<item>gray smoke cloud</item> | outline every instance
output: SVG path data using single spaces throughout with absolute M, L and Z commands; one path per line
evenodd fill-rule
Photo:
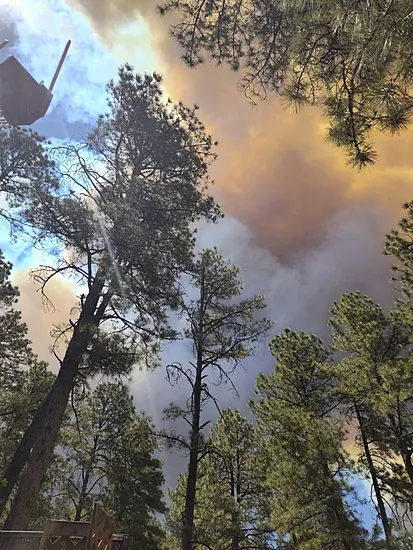
M 198 246 L 199 250 L 217 245 L 224 257 L 242 268 L 246 297 L 259 292 L 265 294 L 267 305 L 266 316 L 276 321 L 274 335 L 287 327 L 299 331 L 313 332 L 328 341 L 328 330 L 326 324 L 333 301 L 339 299 L 342 293 L 356 289 L 368 294 L 386 308 L 391 307 L 394 299 L 394 288 L 389 284 L 391 260 L 382 255 L 383 242 L 382 227 L 386 218 L 390 228 L 391 220 L 387 211 L 376 206 L 362 206 L 339 212 L 328 227 L 326 237 L 321 245 L 302 254 L 293 266 L 283 265 L 266 249 L 256 246 L 253 232 L 243 224 L 229 216 L 217 225 L 206 225 L 200 228 Z M 158 424 L 172 429 L 185 428 L 184 424 L 163 424 L 162 411 L 172 401 L 182 404 L 188 396 L 188 388 L 184 383 L 170 388 L 163 369 L 150 373 L 136 372 L 133 382 L 133 391 L 137 407 L 148 412 Z M 233 379 L 240 397 L 235 396 L 227 385 L 214 389 L 221 408 L 235 407 L 248 414 L 247 401 L 253 397 L 256 375 L 261 372 L 269 372 L 274 366 L 274 362 L 268 351 L 267 342 L 263 342 L 256 355 L 246 360 L 243 369 L 236 372 Z M 192 359 L 190 345 L 175 341 L 164 348 L 163 363 L 167 364 L 176 361 L 184 365 Z M 166 486 L 174 486 L 177 474 L 185 470 L 185 460 L 175 454 L 164 453 Z M 212 405 L 205 413 L 205 419 L 214 419 L 217 413 Z

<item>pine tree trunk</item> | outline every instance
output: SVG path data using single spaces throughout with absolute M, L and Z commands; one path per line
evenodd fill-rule
M 64 416 L 67 404 L 73 385 L 73 380 L 77 373 L 77 369 L 73 364 L 71 369 L 62 369 L 56 379 L 45 416 L 43 420 L 42 434 L 34 444 L 30 458 L 22 477 L 14 500 L 4 526 L 5 530 L 27 530 L 36 505 L 43 479 L 53 459 L 53 453 Z
M 201 375 L 200 368 L 196 368 L 199 372 L 197 372 L 196 381 L 194 389 L 194 410 L 192 420 L 191 445 L 189 460 L 185 504 L 182 533 L 182 550 L 192 550 L 194 522 L 194 516 L 196 492 L 199 446 L 200 407 L 201 405 Z
M 74 521 L 81 521 L 83 506 L 86 498 L 87 492 L 87 486 L 89 482 L 90 477 L 90 473 L 89 470 L 86 474 L 82 484 L 81 492 L 80 494 L 79 501 L 76 507 L 76 511 L 74 519 Z
M 413 451 L 409 448 L 405 441 L 403 434 L 400 427 L 398 425 L 394 415 L 392 413 L 387 415 L 395 433 L 398 443 L 400 451 L 401 456 L 405 467 L 406 472 L 409 478 L 413 487 L 413 470 L 412 455 Z
M 197 469 L 198 453 L 191 450 L 188 471 L 185 505 L 184 518 L 182 532 L 182 550 L 192 550 L 193 535 L 194 515 L 195 504 L 196 486 Z
M 232 513 L 231 516 L 232 531 L 231 544 L 231 550 L 239 550 L 239 531 L 238 520 L 238 516 L 236 513 Z
M 39 412 L 40 422 L 37 414 L 28 429 L 31 435 L 32 449 L 24 464 L 22 458 L 26 457 L 22 446 L 16 451 L 20 472 L 25 467 L 16 495 L 3 528 L 9 530 L 26 530 L 29 525 L 31 516 L 35 509 L 42 482 L 49 466 L 53 459 L 53 452 L 57 442 L 59 433 L 69 398 L 80 363 L 93 335 L 93 329 L 97 326 L 104 311 L 100 311 L 102 304 L 98 308 L 99 316 L 96 310 L 104 285 L 104 281 L 96 276 L 92 287 L 85 301 L 83 308 L 61 364 L 59 373 L 49 394 Z
M 372 458 L 366 433 L 364 424 L 364 420 L 361 415 L 358 407 L 355 403 L 355 410 L 360 430 L 363 447 L 367 462 L 369 471 L 372 481 L 375 494 L 377 501 L 380 517 L 387 542 L 391 542 L 392 538 L 392 534 L 384 502 L 376 473 L 376 469 Z
M 203 328 L 204 306 L 204 284 L 202 279 L 200 292 L 199 325 L 197 328 L 197 350 L 196 373 L 195 381 L 193 389 L 191 438 L 190 443 L 190 450 L 184 514 L 181 539 L 182 546 L 182 550 L 193 550 L 194 513 L 195 506 L 199 448 L 202 383 L 203 361 Z
M 31 423 L 26 430 L 21 441 L 5 471 L 2 484 L 0 484 L 0 516 L 4 510 L 11 493 L 17 482 L 23 470 L 43 423 L 44 415 L 47 409 L 50 392 L 41 407 L 35 414 Z
M 239 550 L 240 541 L 239 532 L 239 517 L 238 513 L 239 507 L 239 502 L 241 490 L 241 479 L 239 450 L 240 449 L 236 448 L 235 476 L 233 470 L 231 473 L 231 495 L 234 501 L 235 511 L 232 512 L 231 517 L 232 534 L 231 545 L 231 550 Z

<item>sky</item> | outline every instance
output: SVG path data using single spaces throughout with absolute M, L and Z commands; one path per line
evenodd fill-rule
M 359 290 L 389 308 L 393 299 L 389 270 L 390 260 L 382 255 L 384 236 L 402 215 L 401 203 L 411 198 L 413 171 L 409 161 L 413 144 L 413 128 L 396 137 L 376 136 L 379 159 L 377 165 L 361 173 L 349 168 L 342 152 L 325 141 L 326 122 L 318 110 L 308 108 L 297 114 L 288 111 L 274 95 L 253 110 L 237 87 L 237 75 L 225 68 L 206 65 L 196 69 L 186 69 L 179 57 L 179 49 L 167 33 L 170 20 L 158 18 L 153 1 L 129 0 L 0 0 L 0 39 L 9 38 L 10 47 L 0 60 L 9 52 L 16 56 L 37 80 L 49 83 L 67 39 L 72 39 L 72 46 L 54 91 L 54 100 L 46 117 L 35 125 L 35 129 L 53 139 L 81 138 L 87 133 L 97 115 L 105 109 L 104 83 L 116 75 L 118 65 L 129 61 L 139 73 L 156 71 L 163 75 L 165 92 L 175 100 L 200 104 L 200 116 L 218 143 L 218 159 L 211 170 L 215 181 L 212 191 L 226 213 L 226 218 L 217 225 L 200 227 L 198 247 L 218 246 L 224 256 L 242 267 L 246 294 L 264 293 L 268 304 L 267 315 L 276 321 L 276 333 L 287 327 L 327 336 L 326 322 L 331 305 L 344 291 Z M 15 265 L 14 279 L 21 289 L 20 305 L 35 351 L 55 368 L 49 353 L 51 325 L 67 320 L 76 295 L 75 287 L 63 279 L 54 281 L 50 291 L 56 310 L 45 311 L 28 272 L 44 260 L 23 243 L 11 244 L 0 234 L 0 245 Z M 144 409 L 158 421 L 163 407 L 184 394 L 185 388 L 168 389 L 163 370 L 152 373 L 136 372 L 132 389 L 138 408 Z M 246 362 L 244 371 L 238 373 L 235 380 L 241 398 L 237 401 L 226 389 L 220 390 L 220 403 L 245 409 L 245 401 L 252 396 L 256 373 L 272 369 L 271 358 L 264 345 L 254 359 Z M 188 350 L 180 344 L 170 344 L 164 355 L 178 361 L 188 358 Z M 172 484 L 180 465 L 169 459 L 166 470 L 167 483 Z

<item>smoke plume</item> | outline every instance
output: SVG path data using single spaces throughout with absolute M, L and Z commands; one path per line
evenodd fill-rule
M 73 18 L 64 27 L 65 38 L 73 38 L 74 44 L 56 100 L 61 125 L 71 121 L 88 122 L 96 115 L 92 108 L 103 108 L 103 81 L 115 75 L 115 65 L 130 61 L 139 73 L 153 66 L 164 75 L 165 88 L 174 100 L 200 104 L 200 116 L 219 143 L 218 150 L 219 157 L 212 170 L 216 182 L 212 191 L 228 215 L 219 225 L 200 227 L 199 247 L 216 245 L 226 257 L 242 267 L 246 294 L 265 293 L 268 305 L 268 316 L 275 320 L 277 333 L 286 327 L 313 332 L 327 338 L 326 322 L 331 303 L 347 290 L 360 290 L 388 307 L 394 298 L 389 281 L 389 259 L 381 255 L 384 236 L 401 215 L 401 203 L 411 198 L 413 173 L 410 167 L 413 142 L 413 128 L 396 137 L 375 136 L 379 159 L 377 165 L 361 173 L 349 168 L 341 151 L 325 142 L 326 123 L 318 109 L 305 109 L 298 114 L 291 113 L 274 95 L 253 110 L 237 87 L 238 76 L 225 67 L 214 67 L 210 63 L 190 71 L 181 61 L 179 48 L 169 35 L 170 19 L 161 19 L 156 12 L 156 3 L 133 0 L 66 0 L 66 4 L 83 16 L 82 20 Z M 162 409 L 172 400 L 181 401 L 185 395 L 185 387 L 168 389 L 163 369 L 152 373 L 136 372 L 133 387 L 138 408 L 145 409 L 159 423 Z M 256 373 L 272 369 L 273 362 L 264 346 L 234 379 L 241 398 L 237 402 L 226 388 L 219 389 L 221 406 L 236 406 L 246 412 L 245 402 L 252 394 Z M 45 57 L 29 55 L 28 29 L 20 21 L 18 48 L 31 62 L 30 68 L 39 74 L 46 72 Z M 164 350 L 164 361 L 186 361 L 189 350 L 175 342 Z M 43 330 L 32 333 L 38 347 L 47 360 L 47 333 L 45 324 Z M 53 27 L 52 44 L 63 34 L 58 22 L 68 20 L 65 15 L 49 19 Z M 167 483 L 173 485 L 178 465 L 175 461 L 167 461 Z M 31 301 L 25 297 L 21 303 L 30 327 L 37 322 L 30 316 Z M 91 96 L 95 103 L 89 108 Z

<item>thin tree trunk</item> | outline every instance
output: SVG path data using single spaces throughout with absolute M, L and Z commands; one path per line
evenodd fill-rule
M 190 450 L 184 514 L 182 530 L 182 550 L 193 550 L 194 513 L 195 507 L 196 490 L 198 466 L 200 427 L 202 384 L 203 354 L 203 336 L 204 298 L 204 277 L 202 276 L 200 292 L 199 325 L 197 328 L 197 350 L 196 373 L 195 381 L 193 389 L 193 407 L 191 433 Z
M 231 545 L 231 550 L 239 550 L 240 537 L 239 536 L 239 517 L 238 513 L 239 501 L 241 489 L 240 472 L 240 468 L 239 449 L 236 447 L 235 476 L 233 470 L 231 473 L 231 489 L 232 497 L 234 501 L 235 511 L 232 512 L 231 517 L 232 534 Z
M 21 471 L 26 466 L 20 481 L 16 495 L 3 528 L 9 530 L 26 530 L 29 525 L 31 516 L 35 510 L 43 479 L 51 462 L 68 401 L 83 356 L 93 336 L 93 330 L 98 325 L 106 307 L 101 303 L 97 309 L 104 285 L 104 281 L 96 276 L 92 287 L 87 297 L 63 359 L 59 373 L 49 394 L 44 405 L 39 411 L 41 415 L 40 424 L 36 415 L 28 429 L 31 435 L 32 448 L 26 460 L 26 464 L 22 464 L 21 458 L 25 456 L 24 450 L 21 445 L 16 452 L 20 460 L 16 459 Z
M 389 414 L 387 415 L 392 426 L 398 441 L 400 452 L 405 468 L 407 474 L 409 478 L 412 485 L 413 485 L 413 470 L 412 455 L 413 451 L 406 443 L 400 426 L 398 426 L 395 418 L 393 414 Z
M 94 442 L 91 454 L 92 459 L 90 461 L 89 466 L 84 476 L 78 503 L 76 507 L 76 512 L 75 516 L 74 521 L 80 521 L 82 516 L 83 507 L 87 494 L 87 489 L 88 485 L 91 475 L 91 471 L 90 464 L 95 464 L 96 454 L 97 449 L 99 441 L 99 437 L 97 434 L 94 438 Z
M 189 459 L 188 470 L 185 504 L 184 518 L 182 532 L 182 550 L 192 550 L 194 519 L 197 476 L 199 447 L 200 408 L 201 404 L 201 371 L 197 365 L 196 381 L 194 387 L 194 410 L 192 418 L 191 446 Z
M 384 502 L 376 473 L 376 469 L 372 458 L 364 425 L 364 421 L 357 405 L 355 403 L 355 411 L 359 425 L 362 443 L 368 466 L 369 471 L 372 481 L 375 494 L 377 501 L 380 517 L 387 542 L 391 542 L 392 538 L 391 528 L 389 522 Z
M 87 487 L 90 477 L 90 473 L 91 472 L 87 471 L 84 479 L 82 485 L 79 501 L 76 507 L 76 512 L 75 514 L 74 521 L 81 521 L 83 506 L 87 493 Z

